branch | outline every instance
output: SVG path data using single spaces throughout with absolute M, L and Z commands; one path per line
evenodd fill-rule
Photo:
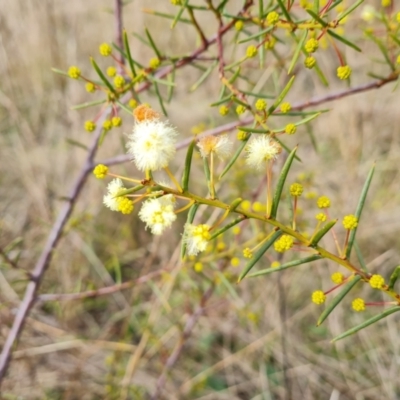
M 360 93 L 375 89 L 378 89 L 387 84 L 395 81 L 399 78 L 397 74 L 391 74 L 385 79 L 371 82 L 346 90 L 341 91 L 323 96 L 317 96 L 307 101 L 293 105 L 291 109 L 293 111 L 301 111 L 310 107 L 319 105 Z M 205 137 L 217 135 L 234 130 L 242 126 L 251 124 L 254 120 L 251 116 L 238 121 L 231 122 L 221 126 L 204 131 L 202 134 L 197 136 L 198 140 Z M 93 167 L 99 163 L 110 166 L 124 163 L 131 160 L 130 155 L 120 155 L 101 161 L 93 165 Z M 179 150 L 187 147 L 192 142 L 193 138 L 186 138 L 176 145 L 176 149 Z
M 61 301 L 76 300 L 81 300 L 87 298 L 91 298 L 100 296 L 107 295 L 129 288 L 137 284 L 144 283 L 161 274 L 162 273 L 168 271 L 165 269 L 160 269 L 160 270 L 153 272 L 139 278 L 119 284 L 114 285 L 94 290 L 87 291 L 78 293 L 50 294 L 42 294 L 37 297 L 37 301 L 41 302 L 57 300 Z

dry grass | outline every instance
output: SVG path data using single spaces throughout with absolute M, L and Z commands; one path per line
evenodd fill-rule
M 70 293 L 108 286 L 118 279 L 130 280 L 162 268 L 170 271 L 144 283 L 108 296 L 80 301 L 41 302 L 32 310 L 2 389 L 4 399 L 121 399 L 121 383 L 129 383 L 129 398 L 140 399 L 153 392 L 164 365 L 178 340 L 180 332 L 191 317 L 209 283 L 206 277 L 179 263 L 179 233 L 153 240 L 136 217 L 116 216 L 101 206 L 104 184 L 90 178 L 80 198 L 42 286 L 41 293 Z M 298 399 L 398 399 L 400 395 L 399 369 L 400 347 L 398 338 L 399 322 L 395 315 L 353 337 L 332 346 L 329 339 L 366 318 L 349 310 L 349 300 L 338 308 L 321 328 L 314 327 L 320 311 L 309 302 L 310 293 L 318 287 L 328 288 L 329 276 L 337 267 L 325 262 L 276 275 L 246 280 L 240 286 L 224 285 L 214 264 L 204 274 L 219 282 L 185 347 L 179 360 L 168 375 L 163 399 L 235 400 Z M 26 284 L 24 270 L 29 271 L 38 257 L 59 208 L 84 159 L 84 150 L 70 145 L 67 139 L 87 143 L 91 140 L 82 128 L 83 121 L 93 115 L 93 110 L 79 112 L 70 110 L 70 105 L 87 101 L 88 97 L 81 85 L 51 73 L 50 67 L 65 69 L 71 64 L 79 65 L 89 74 L 88 55 L 96 53 L 99 43 L 113 39 L 114 23 L 109 1 L 72 1 L 67 2 L 0 0 L 0 9 L 8 11 L 0 18 L 0 158 L 0 247 L 4 249 L 13 241 L 19 241 L 9 255 L 18 259 L 19 271 L 2 262 L 0 270 L 0 341 L 5 339 Z M 319 144 L 319 153 L 315 152 L 304 129 L 293 139 L 292 144 L 300 143 L 299 155 L 303 160 L 294 173 L 305 173 L 310 179 L 310 189 L 332 197 L 331 215 L 340 217 L 353 211 L 366 175 L 373 162 L 377 161 L 377 170 L 365 209 L 358 240 L 369 268 L 386 276 L 399 261 L 400 199 L 398 162 L 400 153 L 398 95 L 389 84 L 380 90 L 351 97 L 328 105 L 332 110 L 314 123 L 314 132 Z M 194 94 L 188 95 L 188 88 L 196 79 L 199 72 L 189 67 L 178 75 L 179 86 L 174 100 L 169 107 L 170 119 L 185 137 L 190 136 L 190 128 L 201 122 L 211 126 L 222 122 L 216 113 L 207 106 L 217 95 L 217 85 L 208 84 Z M 145 1 L 135 1 L 126 7 L 124 18 L 128 31 L 142 32 L 146 24 L 162 48 L 180 54 L 196 46 L 191 28 L 170 32 L 168 23 L 138 12 Z M 299 80 L 290 96 L 293 102 L 306 100 L 316 94 L 328 93 L 311 74 Z M 99 159 L 124 152 L 122 131 L 131 129 L 128 117 L 122 130 L 115 131 L 99 154 Z M 225 192 L 249 193 L 259 180 L 245 181 L 238 168 L 231 184 L 225 187 Z M 371 57 L 347 54 L 358 76 L 353 84 L 370 80 L 365 76 Z M 152 56 L 150 51 L 134 41 L 133 55 L 144 63 Z M 267 78 L 271 72 L 268 68 L 264 71 L 250 70 L 255 80 Z M 332 57 L 327 54 L 322 67 L 333 77 Z M 153 1 L 155 9 L 171 9 L 167 2 Z M 115 167 L 121 172 L 134 173 L 131 164 Z M 312 216 L 314 212 L 308 204 L 303 207 L 305 216 Z M 238 272 L 230 266 L 227 270 L 234 280 Z M 155 103 L 155 97 L 151 95 L 142 99 Z M 283 81 L 284 73 L 273 78 Z M 125 373 L 131 367 L 132 379 Z M 363 293 L 372 295 L 365 287 Z

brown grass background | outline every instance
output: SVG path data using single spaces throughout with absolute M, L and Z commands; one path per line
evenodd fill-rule
M 112 285 L 120 273 L 124 282 L 168 265 L 172 273 L 113 295 L 79 301 L 40 303 L 32 310 L 1 391 L 3 399 L 120 399 L 127 366 L 144 333 L 150 337 L 130 381 L 128 398 L 141 399 L 154 392 L 155 385 L 187 319 L 191 315 L 210 280 L 217 279 L 215 268 L 205 266 L 204 275 L 193 272 L 191 263 L 182 267 L 178 261 L 182 217 L 172 232 L 154 240 L 135 216 L 124 217 L 110 212 L 101 206 L 105 184 L 90 178 L 84 188 L 42 286 L 41 293 L 71 293 Z M 397 314 L 333 346 L 329 339 L 376 313 L 377 308 L 360 315 L 350 310 L 350 301 L 357 296 L 380 301 L 380 297 L 366 287 L 356 289 L 319 329 L 314 326 L 321 310 L 309 301 L 312 290 L 330 288 L 329 275 L 338 268 L 326 261 L 274 275 L 252 279 L 229 288 L 219 283 L 175 366 L 170 370 L 162 399 L 334 399 L 400 399 L 399 366 L 400 360 L 399 319 Z M 30 271 L 38 257 L 60 207 L 85 158 L 85 151 L 71 144 L 71 139 L 88 145 L 90 137 L 82 128 L 84 120 L 94 117 L 96 110 L 71 111 L 70 106 L 91 100 L 81 84 L 50 72 L 52 67 L 66 70 L 69 65 L 79 65 L 85 75 L 94 76 L 87 56 L 96 55 L 100 43 L 114 40 L 113 2 L 104 0 L 71 1 L 0 0 L 0 245 L 3 250 L 15 243 L 8 256 L 18 261 L 19 271 L 2 262 L 0 266 L 0 343 L 5 339 L 26 285 L 24 270 Z M 300 174 L 307 176 L 308 191 L 329 195 L 332 200 L 331 216 L 340 218 L 354 211 L 364 181 L 374 161 L 377 168 L 358 234 L 358 241 L 370 271 L 388 277 L 399 260 L 400 200 L 399 177 L 400 131 L 399 96 L 393 85 L 321 106 L 332 110 L 312 124 L 319 149 L 316 153 L 304 128 L 288 141 L 290 145 L 298 143 L 301 160 L 292 170 L 292 182 Z M 208 105 L 218 97 L 219 81 L 215 74 L 198 90 L 190 94 L 189 89 L 201 73 L 188 66 L 177 73 L 177 87 L 173 102 L 167 107 L 170 121 L 181 131 L 181 139 L 189 137 L 191 128 L 202 122 L 209 128 L 226 122 Z M 192 27 L 181 24 L 171 31 L 169 22 L 142 12 L 144 6 L 167 12 L 176 11 L 167 1 L 132 1 L 124 8 L 124 25 L 129 33 L 141 33 L 147 25 L 162 50 L 168 54 L 184 54 L 198 46 Z M 330 49 L 320 56 L 321 67 L 332 83 L 329 88 L 323 87 L 313 73 L 301 69 L 289 98 L 293 103 L 347 88 L 333 77 L 337 61 Z M 364 41 L 359 31 L 349 28 L 349 34 L 364 50 L 362 55 L 343 49 L 354 74 L 352 85 L 370 81 L 367 71 L 386 73 L 385 67 L 372 61 L 378 57 L 376 47 Z M 123 128 L 111 131 L 98 155 L 99 160 L 124 152 L 125 133 L 131 130 L 132 118 L 124 114 Z M 238 167 L 221 190 L 225 194 L 247 196 L 262 178 L 258 173 L 245 180 Z M 246 71 L 255 83 L 267 79 L 266 89 L 283 86 L 286 71 L 273 72 L 268 60 L 266 68 L 261 72 L 253 62 Z M 145 65 L 153 55 L 152 51 L 130 35 L 133 56 Z M 301 203 L 304 220 L 312 220 L 315 210 L 311 199 Z M 207 34 L 214 32 L 214 20 L 206 13 L 199 18 Z M 137 173 L 131 164 L 116 166 L 114 171 L 132 175 Z M 141 98 L 158 108 L 156 97 L 151 93 Z M 229 280 L 237 276 L 238 270 L 230 266 L 226 271 Z M 196 180 L 202 182 L 201 163 L 197 159 Z M 236 57 L 245 53 L 243 45 L 236 50 Z M 198 184 L 198 193 L 205 193 L 203 184 Z M 232 1 L 229 6 L 235 9 L 240 2 Z M 332 239 L 324 244 L 333 250 Z M 178 159 L 174 169 L 182 168 Z M 103 68 L 109 60 L 100 60 Z M 285 54 L 283 45 L 277 51 Z M 232 51 L 227 40 L 228 55 Z

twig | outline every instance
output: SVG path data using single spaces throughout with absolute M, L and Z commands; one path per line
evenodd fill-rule
M 384 80 L 375 81 L 352 88 L 323 96 L 317 96 L 307 101 L 292 105 L 292 111 L 301 111 L 310 107 L 316 106 L 350 96 L 356 94 L 379 88 L 389 83 L 396 81 L 398 78 L 397 74 L 392 74 Z M 221 126 L 204 131 L 204 132 L 196 137 L 200 139 L 205 137 L 217 135 L 234 130 L 241 126 L 248 125 L 254 121 L 254 117 L 249 117 L 239 121 L 231 122 Z M 120 164 L 128 161 L 132 158 L 127 155 L 120 155 L 101 161 L 100 163 L 108 166 Z M 176 149 L 179 150 L 187 147 L 192 142 L 193 138 L 186 138 L 176 145 Z
M 166 269 L 162 269 L 150 273 L 134 280 L 128 281 L 123 283 L 105 287 L 100 289 L 77 293 L 51 294 L 43 294 L 38 296 L 37 299 L 38 302 L 50 301 L 57 300 L 61 301 L 78 300 L 106 295 L 114 293 L 131 287 L 136 284 L 144 283 L 161 274 L 162 273 L 167 271 Z
M 123 49 L 123 41 L 122 37 L 123 27 L 123 14 L 122 12 L 123 8 L 123 4 L 122 0 L 115 0 L 115 31 L 116 43 L 120 49 Z M 125 60 L 122 54 L 118 53 L 118 55 L 119 65 L 122 66 L 125 62 Z
M 9 257 L 1 247 L 0 249 L 0 255 L 4 258 L 5 262 L 11 266 L 12 268 L 16 269 L 20 269 L 16 263 L 12 260 Z
M 211 286 L 202 296 L 198 307 L 194 313 L 190 317 L 187 321 L 185 325 L 184 329 L 178 342 L 175 348 L 167 360 L 162 373 L 158 379 L 156 385 L 156 389 L 154 393 L 150 399 L 154 400 L 158 399 L 161 393 L 166 382 L 167 376 L 169 372 L 177 362 L 180 356 L 188 338 L 189 338 L 199 318 L 203 315 L 207 301 L 208 301 L 214 291 L 214 286 Z

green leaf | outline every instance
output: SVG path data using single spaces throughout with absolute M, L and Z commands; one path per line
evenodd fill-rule
M 182 178 L 182 188 L 184 192 L 188 191 L 189 185 L 189 181 L 191 166 L 193 153 L 196 142 L 197 141 L 193 140 L 188 147 L 188 148 L 185 160 L 185 165 Z
M 241 44 L 258 38 L 265 35 L 274 29 L 274 28 L 275 27 L 271 26 L 266 29 L 260 31 L 241 40 L 236 43 Z
M 276 137 L 273 139 L 276 140 L 288 154 L 290 154 L 292 150 L 284 143 L 279 139 Z M 301 160 L 297 155 L 297 153 L 294 157 L 296 160 L 301 162 Z
M 89 102 L 84 103 L 77 105 L 71 107 L 71 110 L 76 110 L 83 109 L 89 107 L 98 105 L 102 104 L 106 102 L 107 101 L 103 99 L 101 100 L 100 100 Z
M 226 165 L 224 169 L 219 176 L 219 180 L 221 180 L 223 176 L 227 173 L 234 164 L 241 153 L 245 147 L 251 135 L 249 135 L 249 137 L 242 141 L 241 141 L 240 145 L 233 156 L 231 158 L 227 165 Z
M 143 10 L 145 13 L 153 15 L 158 16 L 163 18 L 170 19 L 174 20 L 176 17 L 177 16 L 173 15 L 156 11 L 154 10 Z M 180 17 L 179 22 L 187 23 L 188 24 L 192 24 L 192 21 L 189 19 L 181 18 Z
M 291 74 L 296 64 L 303 47 L 308 34 L 308 30 L 303 31 L 303 35 L 300 40 L 299 40 L 292 59 L 288 70 L 288 75 Z
M 114 87 L 111 84 L 107 79 L 93 58 L 92 56 L 90 59 L 90 60 L 93 67 L 99 76 L 100 78 L 109 89 L 112 93 L 116 94 Z
M 145 28 L 145 32 L 148 39 L 152 48 L 156 55 L 159 60 L 161 60 L 163 57 L 161 53 L 157 47 L 150 33 L 147 28 Z
M 390 67 L 392 71 L 395 71 L 396 69 L 395 65 L 393 64 L 391 60 L 388 52 L 386 47 L 377 37 L 372 34 L 368 32 L 364 33 L 374 42 L 375 42 L 378 47 L 383 55 L 387 63 Z
M 274 232 L 270 238 L 264 242 L 250 260 L 249 260 L 244 269 L 241 273 L 238 279 L 238 283 L 245 277 L 250 270 L 261 258 L 265 253 L 277 239 L 281 236 L 282 232 L 283 231 L 277 230 L 279 231 Z
M 314 235 L 310 244 L 311 247 L 315 247 L 319 242 L 333 227 L 337 222 L 337 219 L 334 220 L 329 222 Z
M 246 95 L 254 97 L 258 99 L 258 98 L 265 99 L 272 99 L 276 97 L 277 96 L 271 95 L 269 95 L 247 91 L 242 90 L 241 93 L 246 94 Z
M 360 280 L 362 278 L 359 276 L 355 276 L 355 277 L 345 284 L 341 290 L 326 307 L 324 311 L 321 314 L 317 322 L 317 326 L 320 326 L 324 321 L 336 307 Z
M 146 75 L 146 78 L 153 83 L 156 83 L 167 86 L 168 87 L 172 86 L 176 86 L 175 83 L 170 81 L 158 78 L 153 75 Z
M 343 19 L 359 6 L 364 2 L 364 0 L 360 0 L 358 1 L 346 10 L 343 13 L 338 16 L 338 22 L 339 22 Z
M 287 21 L 292 23 L 293 22 L 282 0 L 277 0 L 278 4 L 282 11 L 285 16 L 285 17 Z
M 132 109 L 127 107 L 127 106 L 120 101 L 118 100 L 116 100 L 116 102 L 121 108 L 122 109 L 130 115 L 132 115 Z
M 316 12 L 310 9 L 306 9 L 305 11 L 315 20 L 323 26 L 323 27 L 327 27 L 328 25 L 328 23 L 318 16 L 317 12 Z
M 310 116 L 295 123 L 294 124 L 295 126 L 299 126 L 303 124 L 305 124 L 309 122 L 319 116 L 322 113 L 318 113 Z M 276 129 L 275 129 L 271 131 L 277 133 L 279 132 L 283 132 L 285 131 L 285 127 L 282 127 L 284 128 Z
M 380 320 L 396 312 L 400 311 L 400 306 L 395 306 L 391 308 L 390 308 L 379 314 L 371 318 L 359 325 L 339 335 L 332 340 L 332 342 L 335 342 L 353 334 L 365 328 L 370 325 L 375 323 Z
M 87 151 L 88 149 L 88 147 L 84 144 L 75 140 L 67 138 L 66 141 L 69 144 L 73 146 L 74 146 L 78 147 Z
M 292 76 L 272 106 L 268 109 L 268 113 L 269 115 L 273 113 L 275 110 L 280 104 L 282 102 L 292 86 L 294 82 L 295 76 Z
M 318 14 L 320 6 L 319 1 L 320 0 L 314 0 L 313 6 L 314 10 L 314 13 L 317 14 Z M 306 9 L 307 12 L 310 10 Z
M 134 193 L 144 188 L 144 185 L 138 185 L 136 186 L 131 188 L 123 189 L 125 190 L 120 190 L 116 196 L 114 197 L 119 197 Z
M 395 284 L 400 275 L 400 265 L 396 267 L 390 277 L 388 286 L 389 288 L 389 290 L 393 290 Z
M 313 255 L 306 258 L 293 261 L 284 264 L 278 267 L 274 268 L 270 268 L 261 270 L 248 275 L 248 277 L 255 277 L 281 271 L 290 268 L 303 264 L 309 263 L 314 261 L 319 260 L 322 258 L 320 255 Z
M 356 209 L 355 216 L 357 217 L 358 223 L 359 224 L 362 212 L 368 192 L 374 173 L 375 169 L 375 164 L 374 164 L 371 169 L 366 180 L 360 196 L 358 204 Z M 358 227 L 354 228 L 356 229 L 351 230 L 348 243 L 346 250 L 346 258 L 349 259 L 356 234 Z
M 125 29 L 123 31 L 123 40 L 124 48 L 126 53 L 126 57 L 131 70 L 132 76 L 135 77 L 136 75 L 136 70 L 135 70 L 133 58 L 132 58 L 129 45 L 127 33 Z
M 200 205 L 201 204 L 195 203 L 190 208 L 187 216 L 187 220 L 186 223 L 191 225 L 195 217 L 197 211 Z M 180 255 L 182 260 L 183 260 L 186 254 L 186 244 L 184 240 L 182 240 L 181 243 L 181 251 Z
M 168 117 L 168 114 L 166 109 L 164 105 L 164 102 L 160 93 L 158 85 L 156 82 L 153 82 L 154 87 L 155 89 L 156 95 L 159 101 L 161 107 L 164 114 L 165 115 Z
M 190 88 L 189 90 L 192 92 L 196 90 L 208 77 L 214 69 L 218 63 L 218 61 L 215 61 L 201 76 Z
M 354 240 L 354 242 L 353 246 L 356 252 L 357 256 L 357 258 L 361 267 L 361 268 L 364 272 L 368 273 L 368 271 L 363 257 L 360 249 L 356 240 Z
M 238 126 L 238 129 L 244 132 L 252 133 L 257 134 L 266 134 L 272 132 L 268 129 L 257 129 L 250 127 L 242 126 Z
M 343 0 L 337 0 L 331 4 L 330 7 L 324 12 L 326 13 L 330 11 L 340 4 L 340 2 L 341 4 Z
M 363 52 L 362 51 L 358 46 L 351 42 L 347 39 L 337 34 L 333 31 L 329 29 L 327 31 L 329 35 L 342 42 L 343 43 L 359 52 Z
M 278 181 L 273 200 L 270 218 L 275 219 L 276 217 L 278 208 L 281 196 L 286 179 L 287 176 L 289 172 L 292 162 L 295 156 L 297 149 L 297 145 L 290 153 L 286 160 L 286 161 L 281 171 Z
M 62 70 L 55 68 L 51 68 L 51 72 L 52 71 L 55 73 L 68 77 L 70 77 L 68 73 Z
M 184 2 L 179 10 L 172 23 L 171 26 L 172 30 L 176 25 L 177 23 L 180 19 L 184 10 L 186 7 L 189 1 L 190 0 L 184 0 Z
M 327 87 L 329 86 L 329 83 L 324 74 L 320 68 L 317 62 L 313 68 L 317 74 L 323 84 Z
M 174 64 L 171 73 L 167 75 L 168 80 L 171 84 L 172 85 L 168 86 L 167 97 L 167 103 L 170 103 L 172 99 L 174 91 L 175 85 L 175 77 L 176 69 Z
M 246 219 L 246 217 L 242 216 L 240 216 L 230 223 L 228 224 L 216 231 L 211 235 L 210 240 L 210 241 L 214 239 L 222 234 L 228 230 L 232 227 L 236 225 Z
M 210 107 L 214 107 L 222 104 L 228 102 L 226 101 L 230 101 L 232 96 L 230 95 L 227 96 L 219 100 L 218 101 L 211 104 L 210 103 Z

